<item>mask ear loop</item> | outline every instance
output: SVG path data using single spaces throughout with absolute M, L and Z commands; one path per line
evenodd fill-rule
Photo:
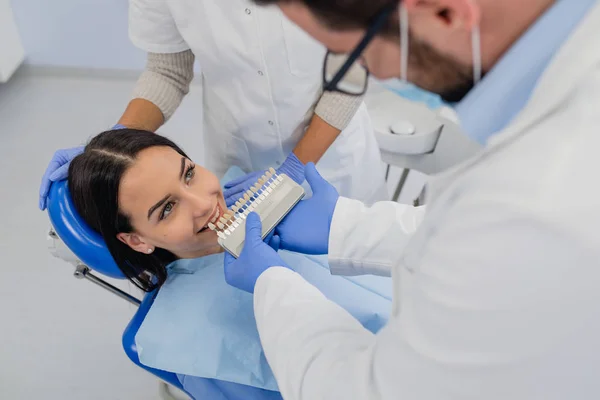
M 402 3 L 399 7 L 399 24 L 400 34 L 401 66 L 400 64 L 401 72 L 401 80 L 406 83 L 407 81 L 408 60 L 409 52 L 409 32 L 408 13 L 405 6 Z
M 475 25 L 472 31 L 472 46 L 473 68 L 473 80 L 474 86 L 481 81 L 482 75 L 482 62 L 481 47 L 480 30 L 479 25 Z

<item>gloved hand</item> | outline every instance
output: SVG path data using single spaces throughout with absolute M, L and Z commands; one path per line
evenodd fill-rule
M 265 172 L 253 172 L 229 182 L 225 184 L 225 188 L 224 195 L 227 207 L 231 206 L 248 190 L 249 190 L 264 173 Z M 305 181 L 304 170 L 304 165 L 296 156 L 293 152 L 292 152 L 277 170 L 278 173 L 284 173 L 297 183 L 301 184 Z
M 75 148 L 57 150 L 54 154 L 42 178 L 39 195 L 39 207 L 42 211 L 46 209 L 47 197 L 52 183 L 66 179 L 68 175 L 68 171 L 71 160 L 84 151 L 84 146 L 74 147 Z
M 262 226 L 259 215 L 253 212 L 248 215 L 246 222 L 246 234 L 244 247 L 238 259 L 226 252 L 224 260 L 225 281 L 232 286 L 253 294 L 256 282 L 259 276 L 266 270 L 271 267 L 276 266 L 291 268 L 281 259 L 276 250 L 271 247 L 261 239 Z M 273 236 L 269 241 L 269 236 L 265 240 L 273 245 L 273 242 L 277 242 L 277 236 Z
M 73 159 L 84 151 L 84 146 L 74 147 L 75 148 L 57 150 L 54 154 L 42 178 L 39 194 L 39 207 L 42 211 L 46 209 L 48 193 L 53 182 L 60 181 L 66 179 L 68 175 L 68 171 L 71 160 Z M 118 124 L 111 129 L 121 129 L 126 128 L 125 126 Z
M 329 183 L 321 177 L 313 163 L 308 163 L 305 169 L 306 178 L 311 187 L 313 194 L 311 198 L 299 202 L 275 229 L 276 233 L 280 238 L 280 245 L 282 249 L 309 254 L 328 254 L 330 228 L 335 208 L 339 195 L 336 189 Z

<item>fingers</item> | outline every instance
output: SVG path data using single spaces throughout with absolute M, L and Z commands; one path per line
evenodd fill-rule
M 49 180 L 53 182 L 54 182 L 66 179 L 68 176 L 68 172 L 70 164 L 70 161 L 56 169 L 51 175 L 50 173 Z
M 46 198 L 49 192 L 51 181 L 44 176 L 42 179 L 42 182 L 40 187 L 39 196 L 39 207 L 41 211 L 45 210 L 46 206 Z
M 280 248 L 281 242 L 280 236 L 274 234 L 268 242 L 268 245 L 274 250 L 277 252 Z
M 246 220 L 246 234 L 245 241 L 251 243 L 257 243 L 262 241 L 262 224 L 260 218 L 257 213 L 251 212 L 248 216 Z
M 243 194 L 245 192 L 239 192 L 235 193 L 230 193 L 226 195 L 224 194 L 225 199 L 227 207 L 229 208 L 236 203 Z
M 40 196 L 39 199 L 39 208 L 42 212 L 43 211 L 46 209 L 46 197 L 44 196 Z
M 246 181 L 249 177 L 248 175 L 244 175 L 244 176 L 238 178 L 231 181 L 227 182 L 224 186 L 225 189 L 229 189 L 239 185 L 240 184 Z
M 229 253 L 226 250 L 224 257 L 224 273 L 226 282 L 230 285 L 233 285 L 234 273 L 235 269 L 234 265 L 236 261 L 235 257 L 234 257 Z
M 246 185 L 242 184 L 241 184 L 234 187 L 224 190 L 223 194 L 225 198 L 229 197 L 238 196 L 246 191 Z
M 318 192 L 324 183 L 327 183 L 321 176 L 317 170 L 313 162 L 306 164 L 305 170 L 306 180 L 310 184 L 311 188 L 314 193 Z

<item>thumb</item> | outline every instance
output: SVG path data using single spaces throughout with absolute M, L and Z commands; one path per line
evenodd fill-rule
M 261 242 L 262 230 L 262 224 L 260 218 L 257 213 L 251 212 L 246 219 L 246 234 L 245 241 L 250 243 L 254 243 Z
M 314 163 L 311 162 L 306 165 L 305 169 L 305 173 L 306 179 L 310 186 L 312 190 L 315 194 L 319 192 L 327 182 L 323 179 L 317 170 Z

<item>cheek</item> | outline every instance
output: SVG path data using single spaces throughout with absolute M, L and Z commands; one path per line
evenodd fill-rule
M 401 55 L 399 46 L 390 41 L 384 40 L 376 40 L 372 45 L 368 47 L 364 54 L 370 73 L 378 79 L 387 79 L 400 77 L 400 59 Z
M 186 244 L 193 240 L 194 237 L 192 228 L 188 217 L 187 221 L 182 218 L 173 221 L 162 230 L 159 240 L 160 244 L 159 245 L 169 251 L 176 252 L 182 248 L 186 248 Z

